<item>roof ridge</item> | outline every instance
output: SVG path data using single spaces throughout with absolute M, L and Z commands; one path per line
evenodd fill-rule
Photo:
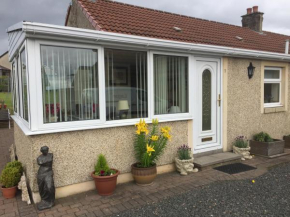
M 85 6 L 81 3 L 84 0 L 77 0 L 77 4 L 80 8 L 89 21 L 92 25 L 93 27 L 100 31 L 102 31 L 102 27 L 98 24 L 97 20 L 92 16 L 90 12 L 89 13 Z
M 95 0 L 97 1 L 101 1 L 111 3 L 119 4 L 128 6 L 133 7 L 135 7 L 148 10 L 151 11 L 159 12 L 167 14 L 175 15 L 176 16 L 180 16 L 182 17 L 194 19 L 204 21 L 218 23 L 220 24 L 232 26 L 243 29 L 244 27 L 232 24 L 222 22 L 218 21 L 204 19 L 191 16 L 181 14 L 165 11 L 160 10 L 146 7 L 130 4 L 121 2 L 114 0 Z M 78 2 L 81 1 L 86 1 L 92 3 L 94 3 L 89 0 L 77 0 Z

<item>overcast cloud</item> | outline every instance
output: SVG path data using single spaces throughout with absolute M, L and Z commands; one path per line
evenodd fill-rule
M 241 26 L 241 17 L 239 16 L 246 14 L 246 8 L 258 5 L 260 11 L 265 13 L 264 18 L 263 29 L 269 31 L 285 34 L 290 36 L 290 0 L 241 0 L 187 0 L 117 0 L 122 2 L 156 9 L 195 17 L 232 24 Z M 7 35 L 6 30 L 9 26 L 24 20 L 45 23 L 60 25 L 64 25 L 64 22 L 68 6 L 71 0 L 1 0 L 0 13 L 0 55 L 8 49 Z

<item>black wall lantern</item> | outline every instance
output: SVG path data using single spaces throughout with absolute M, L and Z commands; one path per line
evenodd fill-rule
M 251 64 L 247 67 L 248 71 L 248 76 L 250 80 L 252 78 L 254 74 L 255 68 L 252 64 L 252 62 L 249 63 Z

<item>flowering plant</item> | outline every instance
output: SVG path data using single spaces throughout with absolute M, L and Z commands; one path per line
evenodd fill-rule
M 168 140 L 172 139 L 171 138 L 170 131 L 171 131 L 170 127 L 164 127 L 159 130 L 158 125 L 158 120 L 153 118 L 152 123 L 152 129 L 150 133 L 149 134 L 148 126 L 145 121 L 141 119 L 135 126 L 137 127 L 134 143 L 135 155 L 138 161 L 138 162 L 137 166 L 140 167 L 144 168 L 149 167 L 155 165 L 156 162 L 159 158 L 163 152 L 167 144 Z
M 44 105 L 46 106 L 46 113 L 49 114 L 49 113 L 54 116 L 55 115 L 57 115 L 59 113 L 60 109 L 60 104 L 58 103 L 54 104 L 48 104 Z
M 178 158 L 181 160 L 187 160 L 191 159 L 191 148 L 187 145 L 185 144 L 179 147 L 177 152 L 178 154 Z
M 246 137 L 247 136 L 240 136 L 236 137 L 233 143 L 234 146 L 238 148 L 247 148 L 248 146 L 248 141 Z

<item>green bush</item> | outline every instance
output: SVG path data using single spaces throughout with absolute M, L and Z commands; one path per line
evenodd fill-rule
M 254 139 L 255 141 L 264 142 L 273 142 L 273 140 L 269 134 L 267 133 L 261 132 L 259 133 L 254 135 Z
M 97 164 L 96 162 L 95 169 L 95 175 L 104 176 L 108 176 L 115 173 L 115 171 L 110 169 L 107 163 L 107 161 L 104 155 L 102 154 L 101 153 L 98 157 Z
M 233 146 L 234 146 L 238 148 L 247 148 L 248 146 L 248 141 L 246 137 L 244 136 L 238 136 L 237 138 L 236 136 L 234 143 L 233 141 Z
M 7 163 L 5 167 L 6 168 L 17 168 L 20 174 L 22 174 L 23 170 L 23 167 L 21 162 L 15 160 L 15 161 Z
M 18 185 L 19 182 L 21 178 L 21 173 L 20 173 L 18 168 L 14 167 L 6 167 L 2 172 L 0 178 L 0 183 L 6 188 L 10 188 Z

